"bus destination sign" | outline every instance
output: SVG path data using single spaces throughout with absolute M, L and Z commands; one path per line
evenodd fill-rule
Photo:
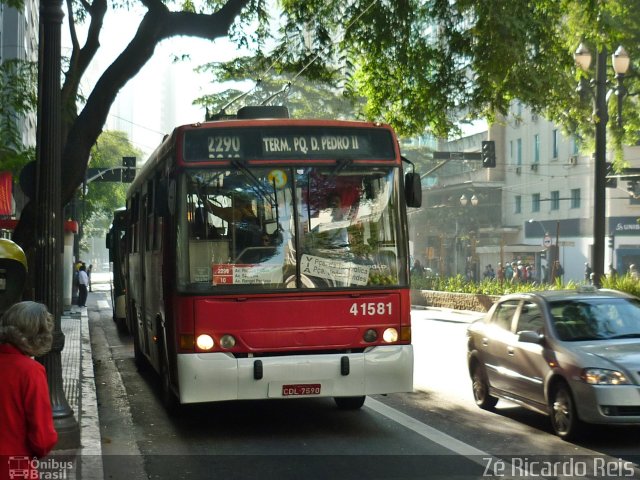
M 283 127 L 222 129 L 213 128 L 185 131 L 184 156 L 186 162 L 201 162 L 211 160 L 310 159 L 325 159 L 329 158 L 383 160 L 392 160 L 396 157 L 393 139 L 389 130 L 378 128 L 355 128 L 317 127 L 304 128 Z
M 324 135 L 320 136 L 306 135 L 293 135 L 281 134 L 283 135 L 271 136 L 262 138 L 262 149 L 264 156 L 270 156 L 291 153 L 301 155 L 306 155 L 316 153 L 321 153 L 326 155 L 335 156 L 344 153 L 354 155 L 361 153 L 361 140 L 358 135 Z M 363 145 L 362 148 L 366 149 L 367 145 Z

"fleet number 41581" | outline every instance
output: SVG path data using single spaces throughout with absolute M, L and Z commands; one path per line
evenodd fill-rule
M 361 315 L 365 316 L 384 315 L 392 315 L 392 303 L 390 302 L 386 303 L 382 302 L 370 302 L 368 303 L 353 303 L 350 308 L 349 312 L 355 316 Z

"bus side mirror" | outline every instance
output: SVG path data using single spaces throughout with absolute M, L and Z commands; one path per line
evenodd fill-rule
M 105 241 L 105 245 L 106 249 L 110 250 L 111 249 L 112 235 L 111 231 L 109 231 L 106 236 Z
M 405 197 L 407 206 L 417 208 L 421 207 L 422 203 L 422 195 L 421 180 L 419 174 L 412 172 L 405 174 Z

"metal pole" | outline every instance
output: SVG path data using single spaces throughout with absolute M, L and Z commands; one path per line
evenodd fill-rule
M 594 276 L 594 286 L 601 287 L 601 279 L 604 274 L 605 241 L 606 225 L 606 152 L 607 148 L 606 131 L 608 120 L 608 114 L 606 96 L 606 82 L 607 50 L 604 46 L 597 54 L 596 67 L 595 116 L 596 125 L 595 130 L 595 160 L 594 193 L 593 242 L 593 253 L 592 264 Z
M 36 244 L 34 286 L 35 299 L 47 305 L 54 318 L 53 344 L 50 352 L 39 359 L 46 368 L 55 427 L 59 435 L 57 450 L 79 447 L 79 427 L 65 396 L 62 379 L 61 352 L 64 346 L 64 335 L 61 330 L 62 298 L 62 265 L 63 251 L 61 195 L 61 108 L 60 85 L 62 0 L 41 0 L 40 7 L 39 89 L 37 143 Z

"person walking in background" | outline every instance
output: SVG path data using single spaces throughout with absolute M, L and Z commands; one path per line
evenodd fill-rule
M 500 283 L 501 283 L 504 281 L 505 275 L 505 271 L 501 262 L 498 263 L 497 274 L 497 278 Z
M 512 282 L 513 280 L 513 267 L 511 263 L 507 262 L 505 269 L 505 273 L 504 275 L 505 279 L 509 282 Z
M 638 280 L 640 276 L 637 268 L 635 264 L 631 264 L 629 267 L 629 274 L 633 279 Z
M 419 277 L 423 277 L 425 273 L 425 270 L 421 263 L 418 259 L 416 259 L 411 270 L 411 274 L 412 274 Z
M 46 306 L 36 302 L 26 301 L 15 304 L 8 309 L 0 319 L 0 386 L 0 474 L 1 479 L 9 478 L 10 457 L 26 457 L 30 459 L 44 457 L 51 451 L 59 439 L 54 426 L 45 367 L 30 357 L 43 355 L 50 350 L 52 342 L 53 319 Z M 29 470 L 24 478 L 40 478 L 33 462 L 29 461 L 26 466 Z
M 590 284 L 592 279 L 591 275 L 593 272 L 593 271 L 590 266 L 589 263 L 585 263 L 585 269 L 584 276 L 585 282 Z
M 78 274 L 78 286 L 79 290 L 78 301 L 78 306 L 82 307 L 86 307 L 86 302 L 88 294 L 88 290 L 89 278 L 87 273 L 85 264 L 82 264 L 79 269 Z
M 92 292 L 92 285 L 91 278 L 93 267 L 93 266 L 94 265 L 90 264 L 87 270 L 88 282 L 88 291 L 91 292 Z

